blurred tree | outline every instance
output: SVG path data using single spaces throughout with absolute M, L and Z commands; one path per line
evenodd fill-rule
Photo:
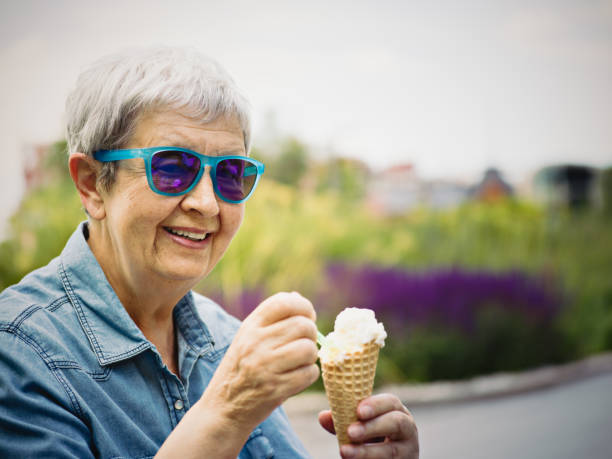
M 316 167 L 316 189 L 318 192 L 330 190 L 334 190 L 342 196 L 352 202 L 359 201 L 366 196 L 367 181 L 370 173 L 368 166 L 361 161 L 353 159 L 334 157 Z
M 257 147 L 253 147 L 251 151 L 251 156 L 264 162 L 266 167 L 265 172 L 265 178 L 273 180 L 283 184 L 298 187 L 310 167 L 309 151 L 306 145 L 294 137 L 289 137 L 280 141 L 280 144 L 269 148 L 273 151 L 265 151 Z
M 54 143 L 49 147 L 48 152 L 44 157 L 42 165 L 45 169 L 47 173 L 47 177 L 44 183 L 48 184 L 57 181 L 63 181 L 72 183 L 68 167 L 67 143 L 65 140 L 61 140 Z
M 281 183 L 293 186 L 298 186 L 308 169 L 309 157 L 307 148 L 304 144 L 294 137 L 289 137 L 282 143 L 280 153 L 276 159 L 271 163 L 271 177 Z
M 85 215 L 81 208 L 81 204 L 69 175 L 67 163 L 66 144 L 63 140 L 50 145 L 37 167 L 42 170 L 40 182 L 27 191 L 16 213 L 11 217 L 9 225 L 9 237 L 0 244 L 0 290 L 17 282 L 27 273 L 47 263 L 61 252 L 62 248 L 78 222 L 84 219 Z
M 409 377 L 423 380 L 444 376 L 463 377 L 474 372 L 519 368 L 612 349 L 612 240 L 610 236 L 610 220 L 595 212 L 581 215 L 559 212 L 556 226 L 548 226 L 546 209 L 520 200 L 503 200 L 495 207 L 476 202 L 438 211 L 424 208 L 390 218 L 376 218 L 354 199 L 364 193 L 368 170 L 352 160 L 332 159 L 311 167 L 305 144 L 287 138 L 278 150 L 253 150 L 253 156 L 266 162 L 267 171 L 254 198 L 248 202 L 245 221 L 230 248 L 214 271 L 198 286 L 198 290 L 219 300 L 231 312 L 243 316 L 266 296 L 281 290 L 297 290 L 312 298 L 317 307 L 320 327 L 326 317 L 336 317 L 325 310 L 331 295 L 317 298 L 327 281 L 341 295 L 331 306 L 364 305 L 346 297 L 359 283 L 338 287 L 325 268 L 331 263 L 386 267 L 415 272 L 450 267 L 487 272 L 520 271 L 528 275 L 549 275 L 564 293 L 569 307 L 563 309 L 548 333 L 511 315 L 486 308 L 474 326 L 479 340 L 466 338 L 464 334 L 448 329 L 421 329 L 391 339 L 381 359 L 381 376 L 394 381 Z M 28 191 L 15 215 L 11 218 L 9 238 L 0 244 L 0 289 L 19 281 L 24 275 L 58 255 L 78 222 L 86 218 L 68 173 L 63 141 L 50 146 L 40 165 L 45 171 Z M 388 275 L 375 284 L 395 299 L 416 298 L 416 294 L 395 293 L 391 288 L 383 288 L 392 276 Z M 610 211 L 610 168 L 603 179 L 606 207 Z M 450 298 L 465 298 L 469 291 L 462 288 Z M 398 328 L 411 325 L 397 320 Z
M 612 166 L 601 171 L 601 175 L 600 175 L 602 195 L 603 201 L 604 213 L 609 216 L 612 216 Z

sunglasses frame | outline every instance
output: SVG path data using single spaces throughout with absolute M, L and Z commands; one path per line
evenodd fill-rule
M 97 160 L 101 162 L 108 162 L 126 159 L 137 158 L 144 158 L 147 179 L 151 190 L 158 194 L 166 196 L 180 196 L 188 193 L 198 184 L 202 177 L 206 166 L 210 166 L 210 174 L 215 194 L 224 201 L 230 203 L 241 203 L 249 199 L 256 187 L 261 176 L 264 172 L 265 167 L 263 163 L 247 156 L 235 155 L 213 156 L 207 156 L 191 150 L 179 147 L 165 146 L 156 147 L 127 149 L 107 150 L 100 150 L 95 152 L 93 156 Z M 177 151 L 187 153 L 196 156 L 200 161 L 200 167 L 198 172 L 191 185 L 183 191 L 176 193 L 171 193 L 162 191 L 156 188 L 153 181 L 152 172 L 152 157 L 157 153 L 164 151 Z M 242 200 L 231 200 L 222 195 L 218 186 L 216 174 L 216 167 L 222 160 L 241 159 L 253 164 L 256 168 L 256 177 L 252 187 L 248 194 Z

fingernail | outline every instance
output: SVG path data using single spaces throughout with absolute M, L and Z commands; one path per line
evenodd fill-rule
M 353 425 L 349 426 L 348 431 L 349 436 L 354 439 L 359 439 L 364 433 L 364 427 L 358 424 Z
M 374 413 L 373 409 L 369 406 L 366 405 L 359 408 L 359 413 L 362 419 L 368 419 L 372 417 Z

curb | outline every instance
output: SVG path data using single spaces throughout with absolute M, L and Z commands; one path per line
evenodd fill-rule
M 422 384 L 388 385 L 376 389 L 374 393 L 388 392 L 397 395 L 408 408 L 413 406 L 460 402 L 497 397 L 541 389 L 610 372 L 612 372 L 612 352 L 608 352 L 589 357 L 582 360 L 559 365 L 550 365 L 519 373 L 500 373 L 477 377 L 463 381 L 447 381 Z M 283 405 L 288 414 L 312 413 L 327 409 L 329 405 L 325 393 L 302 393 L 287 400 Z

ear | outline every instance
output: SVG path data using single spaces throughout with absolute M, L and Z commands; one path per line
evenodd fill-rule
M 97 220 L 102 220 L 105 216 L 104 200 L 96 186 L 99 167 L 95 160 L 91 157 L 79 152 L 70 154 L 69 161 L 69 168 L 70 174 L 80 196 L 81 201 L 89 216 Z

